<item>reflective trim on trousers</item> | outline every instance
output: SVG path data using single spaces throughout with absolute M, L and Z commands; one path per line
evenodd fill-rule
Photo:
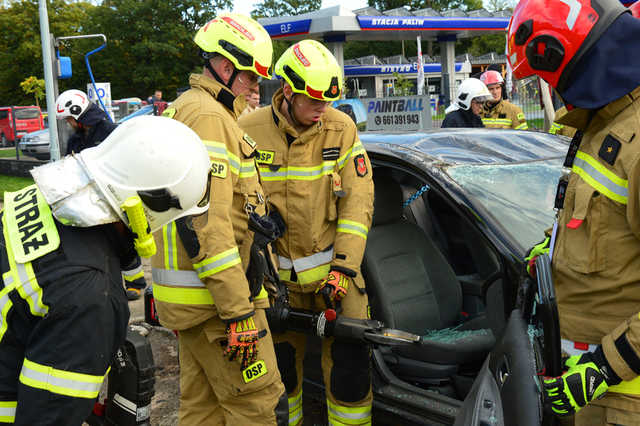
M 330 425 L 370 425 L 372 420 L 371 411 L 371 405 L 360 407 L 349 407 L 336 404 L 327 399 L 328 420 Z
M 582 179 L 599 192 L 611 199 L 622 204 L 627 204 L 628 200 L 628 181 L 619 177 L 609 170 L 595 159 L 584 152 L 578 151 L 574 160 L 572 171 L 579 175 Z
M 525 122 L 515 127 L 515 130 L 528 130 L 528 124 Z
M 363 238 L 366 240 L 368 233 L 368 228 L 364 225 L 358 222 L 353 221 L 344 219 L 339 219 L 337 225 L 336 231 L 338 232 L 354 234 Z
M 302 388 L 297 395 L 292 397 L 288 397 L 289 415 L 289 424 L 294 425 L 298 424 L 301 420 L 303 416 L 302 395 Z
M 104 377 L 108 374 L 109 370 L 108 368 L 104 375 L 99 376 L 59 370 L 52 367 L 36 363 L 25 358 L 20 375 L 20 382 L 28 386 L 44 390 L 52 393 L 80 398 L 96 398 L 100 390 Z
M 608 392 L 612 392 L 640 396 L 640 375 L 631 381 L 624 381 L 617 385 L 611 386 L 608 388 Z M 587 349 L 585 350 L 575 348 L 575 342 L 567 339 L 561 339 L 561 347 L 564 352 L 571 356 L 581 355 L 587 352 L 593 352 L 597 348 L 597 344 L 589 344 Z
M 122 273 L 123 276 L 126 281 L 135 281 L 136 279 L 144 277 L 144 273 L 143 271 L 142 264 L 139 265 L 139 266 L 130 270 L 123 270 Z
M 232 248 L 193 265 L 200 279 L 204 278 L 227 269 L 242 262 L 239 253 L 237 246 Z
M 5 423 L 15 423 L 15 417 L 17 405 L 17 401 L 0 401 L 0 422 Z

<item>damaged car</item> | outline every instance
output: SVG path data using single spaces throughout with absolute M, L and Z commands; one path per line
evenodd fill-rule
M 387 327 L 420 336 L 419 341 L 409 344 L 372 344 L 374 413 L 375 424 L 538 425 L 552 421 L 543 408 L 539 379 L 543 375 L 560 374 L 559 328 L 548 259 L 540 258 L 539 283 L 524 275 L 522 260 L 528 249 L 543 239 L 545 230 L 553 223 L 556 188 L 570 140 L 549 134 L 496 129 L 450 129 L 410 134 L 364 133 L 360 135 L 373 165 L 375 189 L 374 213 L 362 266 L 373 319 L 381 321 Z M 305 395 L 324 400 L 319 345 L 307 352 L 305 362 Z

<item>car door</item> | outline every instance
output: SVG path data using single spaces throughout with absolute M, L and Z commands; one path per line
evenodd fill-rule
M 544 375 L 555 376 L 562 374 L 560 340 L 558 314 L 551 272 L 551 261 L 547 255 L 541 255 L 536 260 L 537 281 L 525 276 L 520 283 L 520 297 L 517 303 L 517 308 L 513 310 L 501 339 L 486 360 L 456 419 L 456 425 L 508 425 L 515 424 L 527 426 L 556 424 L 556 418 L 544 412 L 541 391 L 541 380 Z

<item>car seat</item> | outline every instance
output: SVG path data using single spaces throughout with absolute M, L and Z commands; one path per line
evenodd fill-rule
M 465 320 L 461 313 L 463 298 L 461 286 L 449 264 L 431 239 L 419 226 L 403 217 L 402 190 L 399 184 L 382 170 L 374 174 L 375 194 L 373 222 L 368 237 L 362 267 L 374 318 L 382 321 L 389 327 L 403 330 L 423 336 L 421 343 L 417 345 L 395 347 L 384 357 L 393 360 L 392 370 L 397 374 L 418 382 L 436 383 L 457 373 L 462 367 L 481 363 L 495 344 L 495 339 L 484 318 Z

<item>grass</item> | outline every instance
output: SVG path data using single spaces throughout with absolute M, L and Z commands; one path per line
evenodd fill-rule
M 10 147 L 12 148 L 8 148 L 0 149 L 0 158 L 16 158 L 16 152 L 15 147 Z
M 3 193 L 16 191 L 34 183 L 33 178 L 20 177 L 0 175 L 0 196 L 3 200 Z

